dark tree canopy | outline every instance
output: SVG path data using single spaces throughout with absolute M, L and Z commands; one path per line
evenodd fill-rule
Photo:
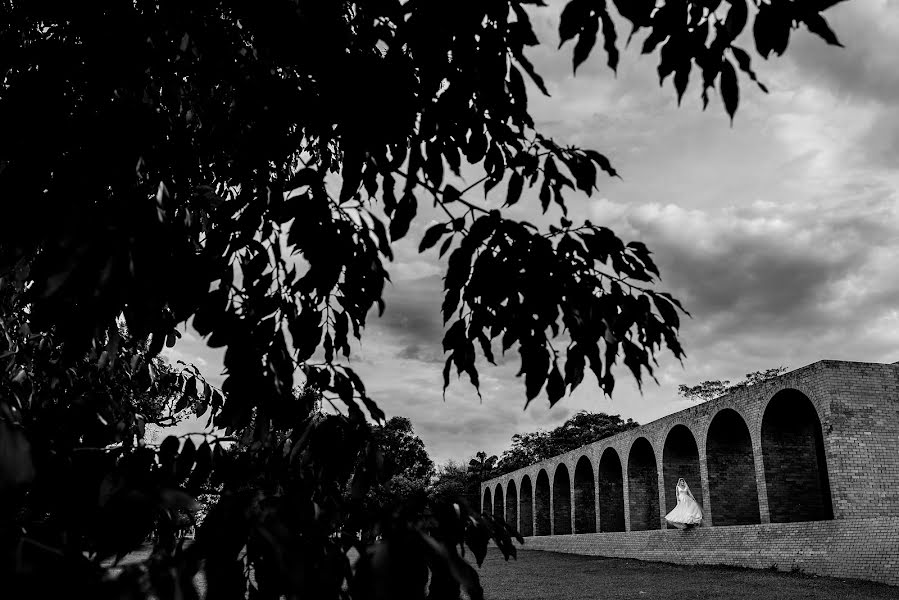
M 450 460 L 437 468 L 430 492 L 431 496 L 438 500 L 456 502 L 461 499 L 468 503 L 469 507 L 478 507 L 480 503 L 480 491 L 479 484 L 481 480 L 467 465 Z
M 381 426 L 374 428 L 374 438 L 383 453 L 389 472 L 395 475 L 401 475 L 407 478 L 421 480 L 428 484 L 434 473 L 434 464 L 426 450 L 423 441 L 415 434 L 410 420 L 406 417 L 394 416 L 389 419 Z
M 526 405 L 544 391 L 551 405 L 582 383 L 587 368 L 611 395 L 619 361 L 641 383 L 665 348 L 681 359 L 679 301 L 655 287 L 659 274 L 647 247 L 638 241 L 626 243 L 602 225 L 569 221 L 565 196 L 596 191 L 601 176 L 617 175 L 607 156 L 543 136 L 528 111 L 527 80 L 544 94 L 547 88 L 526 55 L 538 43 L 529 19 L 545 9 L 541 0 L 454 1 L 444 0 L 156 0 L 43 1 L 1 0 L 0 5 L 0 289 L 16 281 L 17 322 L 5 337 L 0 404 L 0 578 L 21 577 L 50 595 L 184 594 L 195 598 L 192 576 L 203 569 L 210 597 L 420 597 L 430 569 L 431 597 L 482 596 L 476 575 L 457 553 L 464 543 L 482 560 L 491 537 L 512 556 L 511 529 L 497 520 L 438 507 L 384 524 L 383 541 L 366 547 L 345 524 L 352 505 L 376 479 L 382 462 L 367 421 L 385 418 L 348 362 L 351 336 L 359 338 L 372 309 L 380 310 L 393 243 L 406 236 L 422 202 L 432 202 L 445 218 L 425 232 L 419 247 L 447 257 L 443 311 L 446 386 L 453 368 L 478 387 L 478 356 L 494 362 L 494 345 L 518 352 Z M 732 118 L 738 106 L 740 80 L 757 82 L 748 52 L 733 43 L 749 27 L 761 57 L 785 52 L 792 29 L 803 26 L 831 44 L 839 44 L 821 14 L 834 0 L 667 0 L 660 2 L 569 0 L 562 13 L 558 36 L 571 44 L 574 68 L 589 58 L 602 31 L 604 59 L 614 71 L 621 43 L 609 11 L 617 11 L 657 60 L 660 82 L 672 75 L 679 98 L 693 73 L 704 101 L 717 88 Z M 140 394 L 114 391 L 113 420 L 87 399 L 114 372 L 136 381 L 154 380 L 156 354 L 189 321 L 212 347 L 225 347 L 226 381 L 217 395 L 193 374 L 181 380 L 187 403 L 207 406 L 216 426 L 241 435 L 247 452 L 216 475 L 223 446 L 150 448 L 130 434 L 139 426 Z M 213 473 L 223 491 L 189 550 L 159 555 L 148 581 L 135 571 L 116 584 L 101 584 L 97 553 L 83 559 L 137 502 L 145 515 L 177 505 L 182 481 L 169 476 L 172 463 Z M 43 516 L 25 509 L 49 457 L 58 460 L 60 481 L 78 481 L 91 498 L 114 489 L 124 501 Z M 28 389 L 86 359 L 98 368 L 87 395 L 48 394 L 55 409 L 97 416 L 46 427 Z M 506 209 L 523 200 L 527 188 L 556 223 L 544 229 L 509 217 Z M 293 394 L 296 374 L 342 412 L 320 419 L 309 399 Z M 353 545 L 363 554 L 350 585 L 345 551 Z M 33 363 L 48 337 L 59 359 Z M 113 544 L 118 552 L 139 538 L 140 527 Z M 503 192 L 481 201 L 471 194 L 480 185 Z M 463 188 L 457 181 L 463 169 L 483 175 Z M 88 466 L 80 459 L 88 452 L 100 458 Z M 120 438 L 115 452 L 99 444 Z
M 480 482 L 491 477 L 493 470 L 496 466 L 499 457 L 494 455 L 488 456 L 486 452 L 482 451 L 478 451 L 475 456 L 469 460 L 468 468 L 468 472 L 472 473 Z
M 609 415 L 605 413 L 592 413 L 583 410 L 576 413 L 562 424 L 549 432 L 543 431 L 512 435 L 512 446 L 503 453 L 497 465 L 497 473 L 507 473 L 533 464 L 542 460 L 556 456 L 585 445 L 637 427 L 638 423 L 629 418 L 625 421 L 618 415 Z

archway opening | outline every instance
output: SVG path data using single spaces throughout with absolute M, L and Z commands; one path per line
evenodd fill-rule
M 534 534 L 533 527 L 533 492 L 531 482 L 529 476 L 525 475 L 522 479 L 520 489 L 520 526 L 519 530 L 522 536 L 531 536 Z
M 734 409 L 723 409 L 716 414 L 710 425 L 707 436 L 706 449 L 709 485 L 710 509 L 713 524 L 717 526 L 756 524 L 760 523 L 760 517 L 754 459 L 750 434 L 744 419 Z
M 679 478 L 684 478 L 698 502 L 702 504 L 701 479 L 698 446 L 692 433 L 686 426 L 679 424 L 672 428 L 666 438 L 663 450 L 663 470 L 664 488 L 667 512 L 673 510 L 677 503 L 676 494 L 676 486 Z
M 518 497 L 517 488 L 513 479 L 508 485 L 506 495 L 506 502 L 505 519 L 508 524 L 515 529 L 518 530 Z
M 600 532 L 625 532 L 625 521 L 623 487 L 623 472 L 619 455 L 613 448 L 607 448 L 602 454 L 599 466 L 599 496 Z
M 585 455 L 578 460 L 575 471 L 574 488 L 575 533 L 596 533 L 595 483 L 595 479 L 592 465 Z
M 504 518 L 504 498 L 503 489 L 501 484 L 497 484 L 495 489 L 494 496 L 493 514 L 494 518 Z
M 550 535 L 551 531 L 550 498 L 550 488 L 548 475 L 545 470 L 541 469 L 537 477 L 535 489 L 535 535 L 540 536 Z
M 816 410 L 809 398 L 797 390 L 787 389 L 779 392 L 770 400 L 763 417 L 761 438 L 770 521 L 776 523 L 833 519 L 833 512 L 821 424 Z
M 559 464 L 556 469 L 553 481 L 553 535 L 563 535 L 571 533 L 571 482 L 567 467 L 563 464 Z
M 482 510 L 485 513 L 492 514 L 493 512 L 492 495 L 489 487 L 484 490 Z
M 641 437 L 636 440 L 631 448 L 628 460 L 629 503 L 630 515 L 630 529 L 634 531 L 656 529 L 661 529 L 660 517 L 657 464 L 653 448 L 646 438 Z

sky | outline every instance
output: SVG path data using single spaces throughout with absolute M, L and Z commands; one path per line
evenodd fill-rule
M 509 446 L 512 434 L 554 428 L 580 409 L 617 414 L 644 424 L 692 405 L 677 394 L 678 385 L 713 379 L 739 380 L 749 372 L 782 365 L 794 369 L 824 359 L 884 362 L 899 361 L 899 280 L 894 275 L 899 256 L 899 32 L 899 0 L 851 0 L 824 13 L 846 48 L 832 47 L 803 30 L 794 31 L 786 56 L 765 61 L 753 53 L 754 68 L 771 93 L 764 94 L 742 77 L 740 106 L 732 126 L 717 96 L 703 113 L 695 74 L 679 108 L 670 78 L 660 90 L 655 69 L 658 57 L 639 56 L 640 38 L 623 52 L 617 75 L 608 70 L 600 47 L 573 77 L 570 44 L 557 51 L 559 1 L 531 15 L 542 45 L 529 54 L 551 91 L 548 99 L 530 87 L 530 107 L 540 131 L 562 143 L 598 150 L 610 158 L 622 179 L 600 178 L 598 194 L 568 194 L 570 217 L 610 227 L 623 239 L 645 241 L 663 275 L 658 289 L 672 292 L 693 316 L 682 321 L 680 336 L 687 355 L 682 364 L 667 351 L 659 355 L 658 384 L 648 380 L 641 392 L 622 366 L 612 399 L 604 396 L 589 373 L 575 393 L 551 408 L 543 394 L 525 410 L 524 386 L 514 350 L 497 367 L 481 363 L 481 400 L 466 379 L 453 379 L 443 399 L 440 302 L 445 265 L 434 250 L 419 255 L 418 242 L 432 221 L 426 212 L 395 247 L 383 318 L 371 318 L 360 343 L 354 343 L 352 363 L 365 382 L 369 393 L 389 415 L 407 415 L 435 462 L 466 461 L 479 450 L 498 455 Z M 190 328 L 166 357 L 195 363 L 214 384 L 222 383 L 222 352 L 210 349 Z M 535 220 L 541 211 L 534 190 L 509 214 Z M 192 420 L 179 427 L 180 432 L 201 430 L 202 425 Z M 499 205 L 504 194 L 500 187 L 486 201 Z M 753 50 L 751 39 L 740 39 L 742 47 Z

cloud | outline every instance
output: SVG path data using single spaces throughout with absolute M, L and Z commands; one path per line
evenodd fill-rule
M 899 95 L 899 71 L 894 67 L 899 35 L 899 3 L 895 0 L 868 0 L 864 2 L 845 2 L 830 9 L 824 15 L 845 48 L 830 48 L 823 46 L 820 38 L 809 33 L 804 29 L 794 33 L 786 56 L 798 66 L 804 77 L 816 84 L 825 87 L 841 98 L 851 100 L 872 100 L 891 107 Z
M 607 69 L 601 47 L 572 77 L 570 44 L 556 52 L 559 3 L 531 13 L 543 46 L 528 53 L 553 95 L 545 99 L 531 86 L 530 107 L 540 130 L 565 145 L 575 144 L 605 152 L 623 178 L 599 178 L 601 198 L 570 194 L 570 218 L 610 225 L 622 238 L 643 240 L 654 252 L 664 278 L 661 286 L 682 299 L 694 317 L 683 320 L 681 334 L 688 357 L 682 365 L 665 352 L 659 357 L 658 386 L 649 381 L 641 392 L 625 370 L 618 369 L 614 399 L 604 398 L 590 373 L 576 392 L 551 409 L 541 396 L 524 412 L 524 390 L 514 349 L 500 366 L 482 365 L 481 400 L 466 380 L 453 378 L 444 400 L 442 388 L 442 276 L 445 265 L 433 250 L 419 255 L 417 246 L 426 228 L 441 217 L 423 195 L 410 235 L 394 246 L 396 260 L 388 266 L 393 282 L 385 288 L 386 312 L 380 320 L 373 315 L 352 360 L 371 393 L 389 415 L 407 415 L 437 461 L 468 458 L 480 449 L 500 454 L 514 433 L 553 428 L 581 408 L 631 417 L 644 423 L 691 405 L 676 394 L 678 384 L 713 379 L 739 379 L 746 373 L 779 365 L 797 368 L 824 358 L 894 362 L 899 344 L 899 286 L 893 273 L 899 260 L 899 111 L 899 71 L 891 64 L 899 52 L 899 8 L 895 0 L 842 3 L 826 14 L 846 49 L 830 47 L 805 31 L 794 31 L 786 57 L 752 63 L 772 92 L 766 95 L 744 81 L 739 110 L 733 127 L 716 98 L 703 113 L 695 75 L 681 108 L 669 83 L 660 91 L 655 70 L 658 57 L 640 57 L 638 38 L 624 51 L 617 76 Z M 184 339 L 169 354 L 208 360 L 212 371 L 221 360 L 198 340 Z M 546 222 L 535 199 L 528 193 L 510 214 L 534 222 Z

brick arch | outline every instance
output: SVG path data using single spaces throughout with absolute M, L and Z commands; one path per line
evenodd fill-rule
M 507 485 L 506 494 L 505 519 L 508 524 L 518 530 L 518 496 L 517 487 L 514 480 L 510 480 Z
M 493 499 L 493 514 L 494 518 L 504 518 L 504 498 L 503 487 L 501 483 L 496 483 Z
M 563 535 L 571 533 L 571 481 L 568 468 L 564 463 L 559 463 L 555 470 L 552 487 L 553 509 L 553 535 Z
M 628 474 L 630 525 L 632 531 L 657 529 L 661 528 L 658 482 L 658 469 L 655 451 L 650 441 L 642 436 L 633 441 L 628 457 L 627 474 Z
M 533 527 L 533 491 L 530 476 L 524 475 L 521 480 L 519 498 L 519 509 L 520 521 L 519 530 L 522 536 L 531 536 L 534 534 Z
M 706 436 L 706 456 L 708 472 L 710 507 L 713 523 L 717 526 L 753 524 L 760 524 L 760 518 L 754 456 L 750 432 L 745 420 L 737 411 L 731 408 L 723 408 L 716 413 L 709 425 Z
M 764 410 L 761 422 L 761 442 L 770 518 L 772 523 L 824 520 L 833 518 L 833 511 L 820 417 L 813 402 L 801 391 L 791 388 L 787 388 L 777 392 L 768 402 Z
M 699 450 L 695 437 L 689 427 L 681 423 L 670 428 L 664 440 L 662 458 L 662 467 L 666 505 L 666 510 L 670 512 L 677 504 L 675 487 L 679 478 L 685 479 L 693 492 L 694 496 L 701 502 L 702 496 Z
M 491 489 L 490 487 L 486 487 L 484 491 L 482 507 L 482 511 L 489 514 L 493 514 L 493 509 Z
M 603 452 L 599 463 L 598 474 L 599 498 L 600 532 L 625 532 L 625 522 L 623 484 L 623 471 L 620 457 L 614 448 L 608 447 Z
M 540 536 L 550 535 L 551 531 L 550 496 L 551 492 L 550 489 L 549 478 L 545 469 L 541 469 L 538 473 L 534 492 L 535 508 L 535 535 Z
M 595 478 L 593 465 L 587 456 L 581 456 L 576 464 L 574 480 L 574 499 L 575 533 L 596 533 Z

